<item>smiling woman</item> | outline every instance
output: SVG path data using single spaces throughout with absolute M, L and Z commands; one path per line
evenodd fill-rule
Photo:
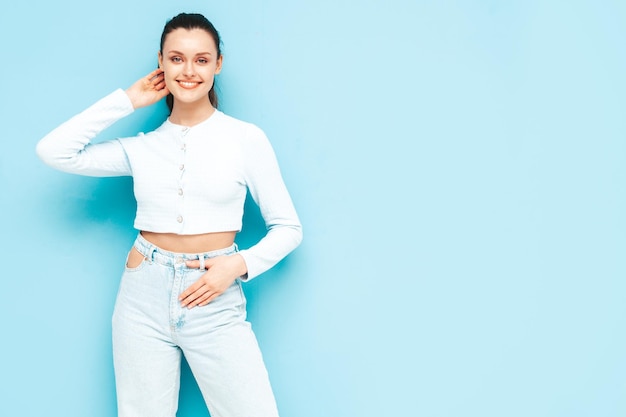
M 219 33 L 209 21 L 204 22 L 203 28 L 198 28 L 191 15 L 183 15 L 180 19 L 170 21 L 166 26 L 161 37 L 159 56 L 159 67 L 165 71 L 166 77 L 165 81 L 168 89 L 179 94 L 169 94 L 166 99 L 169 108 L 173 111 L 173 101 L 175 96 L 180 102 L 178 109 L 182 107 L 184 102 L 189 102 L 198 104 L 207 103 L 204 99 L 208 93 L 210 106 L 218 107 L 218 99 L 214 86 L 214 76 L 220 73 L 222 65 L 221 43 Z M 187 96 L 182 90 L 193 90 L 194 94 Z M 201 112 L 200 107 L 196 111 Z
M 278 413 L 268 376 L 255 336 L 246 320 L 246 302 L 241 284 L 268 270 L 299 245 L 302 235 L 300 222 L 282 178 L 272 147 L 263 132 L 257 126 L 229 117 L 218 110 L 214 82 L 222 67 L 219 33 L 203 15 L 182 13 L 167 23 L 162 35 L 158 69 L 139 80 L 125 91 L 119 89 L 52 131 L 38 143 L 37 152 L 48 165 L 67 172 L 93 176 L 132 176 L 137 207 L 135 226 L 140 232 L 129 254 L 116 303 L 113 320 L 113 347 L 119 416 L 174 417 L 177 409 L 181 354 L 185 355 L 212 415 L 275 417 Z M 147 134 L 93 144 L 92 140 L 106 127 L 137 109 L 153 104 L 167 96 L 171 114 L 159 128 Z M 248 191 L 259 206 L 268 232 L 255 246 L 239 251 L 234 241 L 242 225 L 244 202 Z

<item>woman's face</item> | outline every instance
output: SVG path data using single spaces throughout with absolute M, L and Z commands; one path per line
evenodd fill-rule
M 159 54 L 159 64 L 164 72 L 166 86 L 172 94 L 175 102 L 191 104 L 200 102 L 204 100 L 208 101 L 208 94 L 214 83 L 214 76 L 221 71 L 222 57 L 217 58 L 217 47 L 211 35 L 202 29 L 194 29 L 190 30 L 179 28 L 169 33 L 166 37 L 162 50 Z

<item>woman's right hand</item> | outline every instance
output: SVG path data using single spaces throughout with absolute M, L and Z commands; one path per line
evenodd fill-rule
M 154 104 L 170 93 L 165 84 L 163 70 L 157 69 L 146 76 L 141 78 L 125 91 L 132 103 L 133 107 L 136 109 Z

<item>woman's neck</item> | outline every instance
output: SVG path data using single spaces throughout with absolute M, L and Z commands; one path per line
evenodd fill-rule
M 208 119 L 216 110 L 208 100 L 204 101 L 201 103 L 187 103 L 175 102 L 171 113 L 169 117 L 170 122 L 176 124 L 191 127 L 196 125 Z

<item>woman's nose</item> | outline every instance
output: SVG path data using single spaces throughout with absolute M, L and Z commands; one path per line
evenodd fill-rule
M 194 70 L 193 65 L 191 62 L 187 62 L 184 67 L 183 75 L 190 77 L 194 75 Z

